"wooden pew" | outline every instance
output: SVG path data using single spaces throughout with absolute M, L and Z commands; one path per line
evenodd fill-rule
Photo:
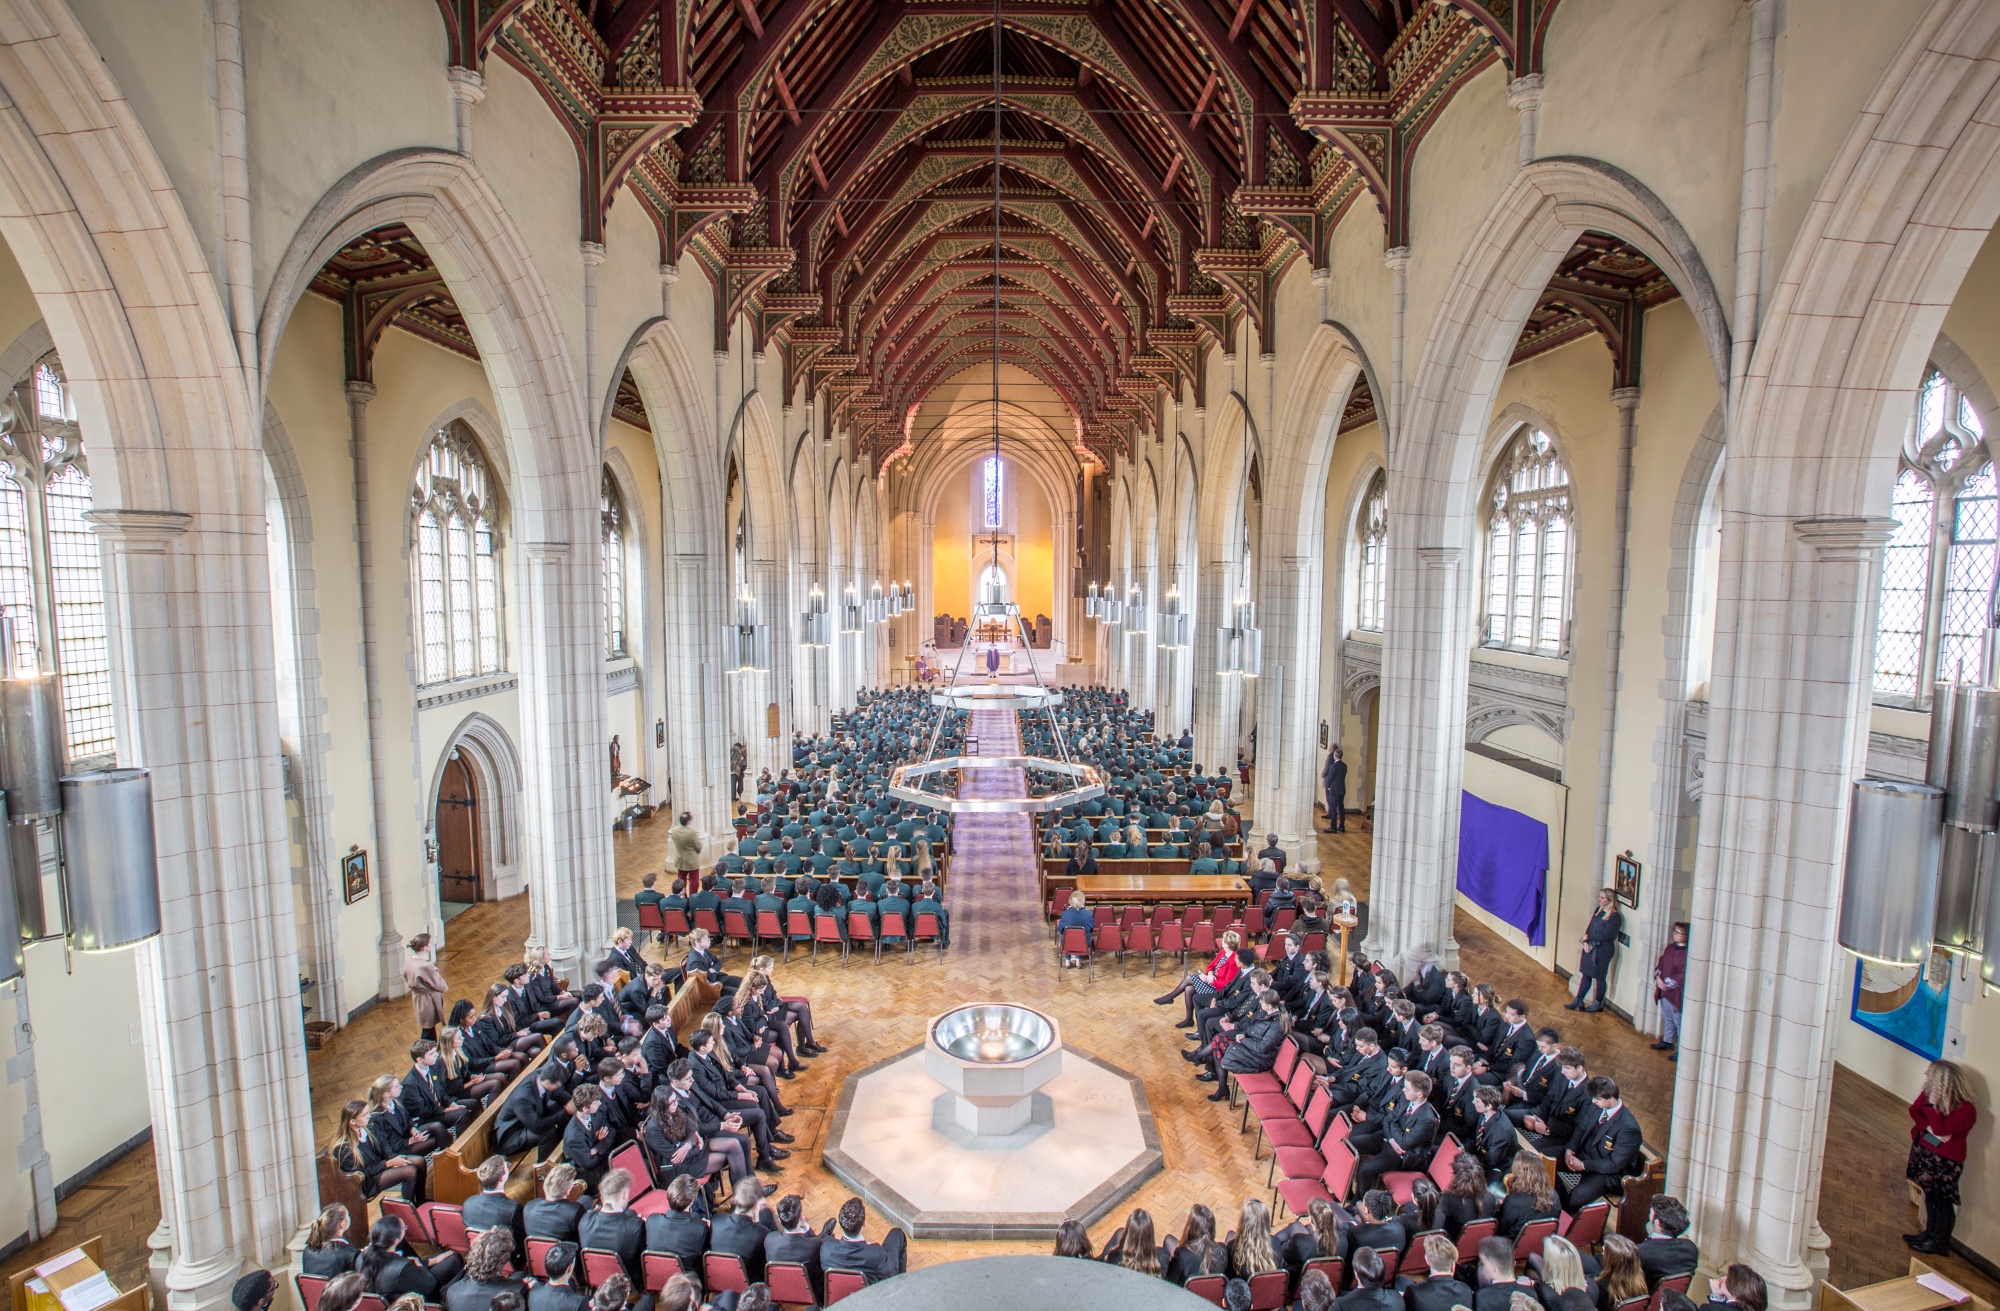
M 459 1204 L 482 1190 L 476 1174 L 479 1165 L 495 1152 L 491 1136 L 500 1109 L 524 1080 L 532 1080 L 541 1064 L 548 1059 L 553 1042 L 545 1046 L 524 1069 L 498 1093 L 480 1115 L 469 1121 L 453 1142 L 430 1157 L 430 1184 L 427 1196 L 432 1201 Z

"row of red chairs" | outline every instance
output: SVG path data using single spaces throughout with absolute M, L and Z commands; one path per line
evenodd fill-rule
M 1190 957 L 1198 961 L 1208 961 L 1217 951 L 1219 932 L 1211 923 L 1197 923 L 1190 935 L 1183 922 L 1169 918 L 1162 923 L 1142 919 L 1125 923 L 1099 922 L 1091 936 L 1095 940 L 1087 944 L 1085 930 L 1075 927 L 1061 930 L 1060 958 L 1086 957 L 1093 979 L 1097 960 L 1104 956 L 1116 956 L 1122 979 L 1128 957 L 1142 954 L 1151 956 L 1152 974 L 1156 975 L 1162 954 L 1177 959 L 1177 968 L 1185 968 Z M 1325 933 L 1307 934 L 1302 949 L 1308 952 L 1324 950 Z
M 1352 1125 L 1345 1113 L 1335 1110 L 1328 1090 L 1318 1084 L 1297 1040 L 1287 1037 L 1270 1072 L 1234 1074 L 1235 1089 L 1244 1095 L 1243 1133 L 1254 1115 L 1259 1126 L 1252 1159 L 1261 1156 L 1264 1142 L 1272 1146 L 1272 1165 L 1266 1181 L 1273 1187 L 1272 1205 L 1277 1216 L 1306 1214 L 1314 1200 L 1345 1204 L 1360 1161 L 1347 1139 Z M 1529 1222 L 1516 1237 L 1514 1254 L 1517 1267 L 1539 1253 L 1548 1236 L 1560 1235 L 1584 1249 L 1600 1244 L 1608 1222 L 1609 1202 L 1600 1198 L 1575 1212 Z M 1386 1172 L 1381 1181 L 1399 1204 L 1409 1202 L 1414 1184 L 1426 1172 L 1442 1193 L 1450 1184 L 1454 1159 L 1464 1149 L 1455 1136 L 1447 1134 L 1426 1171 Z M 1456 1243 L 1461 1265 L 1476 1263 L 1479 1243 L 1494 1234 L 1497 1220 L 1486 1218 L 1468 1222 Z M 1393 1278 L 1403 1254 L 1382 1253 L 1388 1277 Z M 1408 1250 L 1420 1254 L 1426 1233 L 1413 1237 Z M 1652 1311 L 1657 1311 L 1658 1291 L 1651 1296 Z M 1634 1311 L 1650 1299 L 1633 1299 Z M 1685 1291 L 1688 1281 L 1681 1278 L 1676 1291 Z M 1676 1286 L 1676 1280 L 1667 1280 L 1661 1288 Z
M 719 941 L 747 943 L 755 950 L 769 943 L 780 945 L 786 961 L 795 941 L 811 941 L 816 964 L 823 944 L 840 951 L 844 964 L 855 944 L 873 942 L 876 962 L 880 963 L 884 938 L 901 938 L 905 945 L 906 963 L 914 959 L 914 948 L 920 941 L 935 945 L 941 960 L 944 949 L 942 932 L 934 912 L 917 913 L 914 932 L 909 930 L 900 911 L 884 913 L 879 933 L 864 912 L 849 911 L 847 941 L 843 942 L 837 921 L 827 917 L 810 915 L 802 911 L 788 911 L 782 925 L 777 911 L 757 911 L 752 922 L 740 910 L 723 911 L 718 925 L 715 911 L 695 910 L 691 926 L 687 914 L 677 908 L 664 910 L 655 903 L 638 906 L 640 930 L 685 937 L 694 928 L 706 929 Z
M 1224 903 L 1210 910 L 1198 904 L 1190 904 L 1177 914 L 1166 904 L 1156 905 L 1150 912 L 1137 905 L 1118 908 L 1102 905 L 1093 908 L 1093 917 L 1099 925 L 1115 924 L 1128 931 L 1135 924 L 1148 923 L 1157 931 L 1177 919 L 1185 935 L 1191 937 L 1205 922 L 1216 937 L 1234 927 L 1244 939 L 1273 938 L 1289 931 L 1297 920 L 1296 908 L 1283 908 L 1267 918 L 1263 906 L 1250 906 L 1241 910 L 1233 903 Z M 1067 905 L 1068 892 L 1058 892 L 1051 897 L 1047 912 L 1050 923 L 1057 920 Z M 1324 933 L 1318 936 L 1323 946 Z

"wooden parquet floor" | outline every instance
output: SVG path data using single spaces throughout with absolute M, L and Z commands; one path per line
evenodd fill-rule
M 1169 1010 L 1147 1003 L 1174 982 L 1174 964 L 1164 960 L 1156 978 L 1143 961 L 1089 971 L 1058 971 L 1051 937 L 1033 906 L 1032 875 L 972 862 L 955 866 L 950 895 L 953 947 L 941 963 L 935 952 L 849 961 L 796 953 L 778 969 L 779 990 L 812 998 L 819 1036 L 834 1046 L 782 1091 L 797 1114 L 785 1123 L 798 1140 L 779 1183 L 783 1191 L 800 1193 L 815 1223 L 833 1212 L 848 1193 L 818 1162 L 827 1119 L 845 1078 L 884 1055 L 920 1043 L 927 1017 L 958 1003 L 1005 998 L 1036 1006 L 1059 1017 L 1068 1041 L 1142 1076 L 1156 1117 L 1165 1168 L 1131 1199 L 1152 1212 L 1160 1233 L 1178 1232 L 1190 1203 L 1204 1200 L 1228 1227 L 1242 1198 L 1265 1195 L 1266 1162 L 1253 1163 L 1235 1111 L 1205 1101 L 1209 1086 L 1195 1083 Z M 1845 1070 L 1836 1072 L 1821 1220 L 1832 1239 L 1833 1282 L 1848 1287 L 1904 1272 L 1907 1253 L 1897 1236 L 1917 1223 L 1901 1181 L 1907 1122 L 1901 1103 Z M 1462 915 L 1456 929 L 1466 971 L 1529 1003 L 1533 1022 L 1554 1024 L 1591 1055 L 1593 1069 L 1617 1077 L 1654 1146 L 1665 1143 L 1674 1067 L 1616 1015 L 1565 1012 L 1563 983 Z M 96 1233 L 105 1235 L 114 1277 L 127 1288 L 143 1279 L 146 1238 L 159 1221 L 152 1149 L 133 1150 L 61 1203 L 58 1231 L 0 1265 L 0 1272 L 23 1268 Z M 309 1061 L 316 1126 L 325 1138 L 338 1105 L 380 1072 L 403 1069 L 415 1025 L 407 1002 L 381 1004 L 359 1018 Z M 452 920 L 441 967 L 458 992 L 470 994 L 515 959 L 527 929 L 527 899 L 475 905 Z M 644 870 L 663 868 L 668 824 L 655 819 L 615 838 L 620 895 L 630 898 Z M 1317 841 L 1326 878 L 1346 877 L 1366 897 L 1371 840 L 1362 821 Z M 971 1256 L 1045 1251 L 1042 1244 L 928 1241 L 910 1245 L 915 1266 Z M 2000 1291 L 1962 1261 L 1946 1260 L 1946 1271 L 1985 1297 Z M 1119 1214 L 1103 1220 L 1091 1236 L 1100 1244 L 1123 1219 Z

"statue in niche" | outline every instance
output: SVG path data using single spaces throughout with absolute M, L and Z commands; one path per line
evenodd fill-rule
M 622 755 L 619 735 L 614 734 L 609 747 L 609 758 L 612 782 L 616 783 L 623 777 L 622 764 Z

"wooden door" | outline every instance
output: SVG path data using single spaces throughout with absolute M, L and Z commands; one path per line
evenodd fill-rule
M 469 903 L 487 898 L 480 836 L 477 787 L 472 773 L 455 752 L 443 769 L 434 823 L 438 846 L 440 900 Z

